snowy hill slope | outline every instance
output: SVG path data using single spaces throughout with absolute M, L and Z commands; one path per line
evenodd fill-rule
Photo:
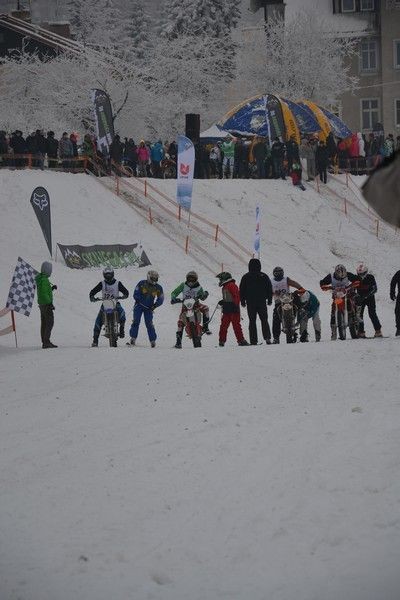
M 398 372 L 400 364 L 398 339 L 329 342 L 329 295 L 318 294 L 322 302 L 323 342 L 306 344 L 238 348 L 230 331 L 226 348 L 216 348 L 218 320 L 201 349 L 193 350 L 186 339 L 181 353 L 172 348 L 178 310 L 167 303 L 155 314 L 159 347 L 150 350 L 142 324 L 138 348 L 88 348 L 96 309 L 87 301 L 88 290 L 99 281 L 99 271 L 73 271 L 57 260 L 52 279 L 58 286 L 53 340 L 61 346 L 52 352 L 39 349 L 38 309 L 29 318 L 17 317 L 20 349 L 14 350 L 12 336 L 0 338 L 0 597 L 5 600 L 135 599 L 170 600 L 266 600 L 399 600 L 398 566 L 400 559 L 398 504 L 399 425 Z M 251 252 L 255 204 L 262 206 L 262 262 L 267 273 L 277 264 L 308 288 L 318 291 L 318 281 L 339 260 L 354 268 L 358 260 L 366 260 L 379 279 L 378 310 L 386 333 L 393 334 L 393 304 L 387 300 L 389 279 L 399 262 L 399 243 L 394 232 L 384 230 L 380 241 L 359 215 L 360 224 L 339 212 L 340 199 L 308 190 L 304 194 L 284 182 L 232 181 L 196 181 L 193 208 L 232 232 Z M 0 260 L 0 293 L 4 303 L 17 255 L 38 266 L 48 254 L 28 198 L 35 185 L 44 185 L 51 195 L 54 241 L 85 244 L 141 241 L 168 294 L 189 268 L 196 267 L 210 294 L 209 304 L 212 309 L 220 296 L 214 278 L 122 202 L 85 175 L 1 171 L 0 176 L 1 245 Z M 130 290 L 146 270 L 130 268 L 117 273 Z M 334 180 L 329 184 L 341 198 L 343 184 Z M 173 195 L 173 182 L 159 182 L 163 189 Z M 239 278 L 243 271 L 232 261 L 233 274 Z M 125 303 L 129 322 L 132 300 Z M 247 315 L 242 324 L 247 335 Z

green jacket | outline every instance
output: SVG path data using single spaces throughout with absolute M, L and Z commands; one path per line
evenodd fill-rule
M 47 305 L 53 303 L 53 296 L 52 287 L 50 282 L 48 276 L 40 272 L 35 278 L 37 289 L 38 305 Z

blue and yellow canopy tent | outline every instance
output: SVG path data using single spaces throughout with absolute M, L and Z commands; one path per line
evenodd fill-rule
M 352 132 L 339 117 L 310 101 L 306 100 L 295 102 L 270 94 L 249 98 L 232 109 L 217 123 L 218 127 L 231 132 L 246 135 L 257 135 L 263 137 L 267 137 L 272 140 L 280 136 L 285 142 L 293 135 L 299 144 L 301 135 L 314 134 L 325 140 L 330 131 L 337 137 L 344 138 L 351 136 Z

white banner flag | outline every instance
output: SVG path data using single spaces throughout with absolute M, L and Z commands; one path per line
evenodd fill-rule
M 256 208 L 256 224 L 254 242 L 254 251 L 257 255 L 258 259 L 260 256 L 260 209 L 258 205 Z
M 185 209 L 189 211 L 191 210 L 191 206 L 193 183 L 195 156 L 194 146 L 191 140 L 185 136 L 179 134 L 178 139 L 178 152 L 177 185 L 177 203 Z

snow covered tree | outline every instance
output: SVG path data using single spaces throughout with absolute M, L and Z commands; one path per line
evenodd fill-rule
M 186 35 L 199 36 L 206 35 L 211 37 L 220 38 L 229 35 L 232 29 L 236 25 L 240 15 L 239 2 L 236 0 L 172 0 L 167 4 L 166 17 L 166 22 L 162 30 L 164 35 L 170 39 L 176 38 L 180 35 Z
M 126 20 L 126 47 L 127 55 L 142 60 L 147 56 L 150 46 L 149 18 L 143 7 L 143 0 L 133 0 L 130 4 L 128 16 Z
M 303 11 L 295 15 L 291 21 L 286 22 L 275 16 L 267 22 L 260 48 L 260 36 L 256 35 L 243 45 L 241 55 L 245 57 L 238 65 L 237 77 L 242 79 L 248 90 L 248 95 L 269 92 L 294 100 L 304 98 L 310 99 L 325 105 L 334 105 L 343 93 L 356 88 L 358 79 L 349 74 L 350 67 L 346 65 L 346 58 L 355 55 L 357 40 L 333 33 L 328 25 L 314 14 Z
M 114 48 L 120 44 L 125 38 L 124 30 L 126 25 L 114 0 L 68 0 L 68 12 L 73 33 L 78 41 L 84 44 L 99 48 Z

